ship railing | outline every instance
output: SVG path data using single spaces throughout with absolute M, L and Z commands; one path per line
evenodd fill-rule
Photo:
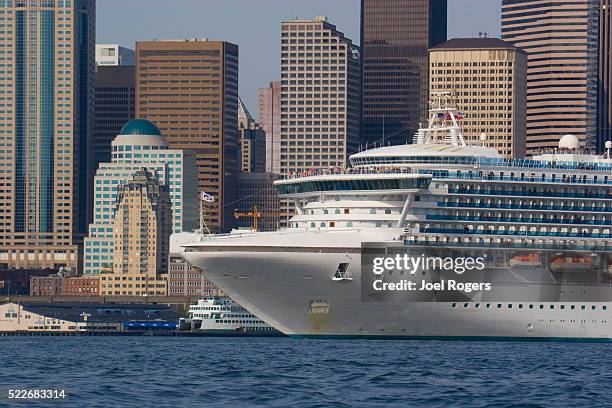
M 580 177 L 557 177 L 553 178 L 549 177 L 544 177 L 530 176 L 524 177 L 491 175 L 484 172 L 482 174 L 457 174 L 453 171 L 437 171 L 419 170 L 419 174 L 432 174 L 434 178 L 440 179 L 461 180 L 494 181 L 523 182 L 524 183 L 544 183 L 567 184 L 579 184 L 586 185 L 591 184 L 612 185 L 612 179 L 605 176 L 601 179 L 585 178 L 584 175 Z
M 314 169 L 301 172 L 290 172 L 284 179 L 295 179 L 319 176 L 340 175 L 351 175 L 374 174 L 409 174 L 413 173 L 412 168 L 407 167 L 372 166 L 365 168 L 344 168 L 338 167 Z
M 612 170 L 612 164 L 592 162 L 553 162 L 529 159 L 513 159 L 497 158 L 474 156 L 406 156 L 399 155 L 395 156 L 381 156 L 359 157 L 351 158 L 352 165 L 363 166 L 372 165 L 376 166 L 410 164 L 434 164 L 469 165 L 508 168 L 565 170 L 571 170 L 608 171 Z

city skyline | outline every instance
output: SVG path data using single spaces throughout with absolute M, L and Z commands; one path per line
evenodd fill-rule
M 334 25 L 356 44 L 360 42 L 360 0 L 312 0 L 307 2 L 293 1 L 262 0 L 255 2 L 247 0 L 235 0 L 223 4 L 210 0 L 182 0 L 179 7 L 165 0 L 133 0 L 127 2 L 116 0 L 106 0 L 97 4 L 97 43 L 117 44 L 134 49 L 136 40 L 206 38 L 236 43 L 240 49 L 240 62 L 239 92 L 248 109 L 255 114 L 258 104 L 258 89 L 267 86 L 269 82 L 280 78 L 280 32 L 281 22 L 295 18 L 313 18 L 320 15 L 327 16 Z M 463 37 L 477 37 L 480 31 L 486 32 L 492 37 L 500 37 L 501 0 L 450 0 L 448 6 L 448 38 Z M 133 19 L 134 14 L 145 20 L 140 24 L 134 24 Z M 253 27 L 253 33 L 245 34 L 245 27 Z M 168 21 L 180 21 L 180 24 L 168 24 Z M 254 15 L 258 16 L 257 22 L 251 21 Z M 257 12 L 266 9 L 266 14 Z

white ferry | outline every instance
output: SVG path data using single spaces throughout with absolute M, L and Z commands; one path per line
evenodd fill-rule
M 227 297 L 203 297 L 198 300 L 198 302 L 189 306 L 188 319 L 181 318 L 179 322 L 179 328 L 190 327 L 193 333 L 215 335 L 257 335 L 270 336 L 279 335 L 280 333 L 231 299 Z

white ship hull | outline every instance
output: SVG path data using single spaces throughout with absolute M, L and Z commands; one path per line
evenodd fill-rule
M 354 337 L 463 338 L 582 339 L 612 339 L 612 302 L 573 302 L 570 295 L 552 302 L 531 302 L 536 308 L 527 309 L 529 302 L 504 302 L 499 309 L 498 302 L 491 301 L 491 307 L 486 309 L 484 300 L 480 308 L 476 308 L 474 302 L 465 303 L 435 302 L 409 302 L 405 300 L 376 302 L 362 302 L 360 271 L 353 268 L 355 280 L 332 282 L 334 266 L 350 258 L 351 264 L 360 265 L 360 255 L 355 253 L 279 252 L 252 252 L 236 250 L 232 251 L 186 253 L 183 255 L 232 298 L 266 322 L 287 335 L 299 337 Z M 581 285 L 580 290 L 597 290 Z M 610 292 L 608 298 L 612 298 L 612 291 L 607 288 L 598 288 Z

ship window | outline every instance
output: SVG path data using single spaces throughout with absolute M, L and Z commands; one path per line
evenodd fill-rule
M 452 303 L 452 307 L 455 308 L 457 304 L 456 303 Z
M 550 309 L 554 309 L 554 305 L 550 305 Z
M 385 214 L 391 214 L 391 210 L 390 209 L 386 209 L 385 212 Z
M 316 225 L 313 221 L 311 224 L 311 228 L 312 226 L 313 228 L 317 226 Z
M 585 310 L 586 308 L 586 306 L 585 305 L 581 305 L 581 310 Z
M 570 308 L 571 310 L 575 310 L 575 305 L 571 305 Z
M 565 305 L 561 305 L 560 308 L 560 309 L 564 310 L 562 309 L 565 309 Z
M 508 308 L 512 308 L 514 306 L 512 304 L 508 304 Z
M 464 303 L 464 308 L 466 308 L 470 305 L 468 303 Z
M 540 305 L 540 309 L 544 309 L 544 305 Z
M 524 308 L 523 307 L 523 304 L 519 304 L 518 307 L 520 309 Z
M 326 227 L 326 223 L 325 222 L 321 222 L 320 225 L 320 227 Z
M 370 209 L 370 214 L 376 214 L 376 209 Z
M 353 227 L 353 222 L 347 222 L 347 227 Z
M 330 227 L 335 227 L 335 222 L 334 221 L 330 221 Z
M 478 303 L 476 303 L 475 306 L 475 308 L 480 308 L 480 304 Z
M 497 307 L 498 309 L 502 307 L 502 304 L 497 304 Z
M 602 306 L 603 311 L 604 310 L 607 310 L 607 306 L 603 305 L 605 306 Z
M 344 214 L 349 214 L 350 213 L 350 209 L 344 209 Z
M 529 309 L 533 309 L 534 307 L 533 303 L 532 305 L 531 303 L 529 306 Z
M 592 310 L 596 310 L 596 306 L 593 305 L 592 308 Z
M 489 302 L 487 305 L 486 303 L 486 308 L 491 308 L 491 304 Z

